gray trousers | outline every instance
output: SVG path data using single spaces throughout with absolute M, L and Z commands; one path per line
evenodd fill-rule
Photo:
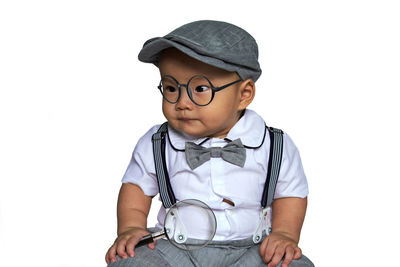
M 198 250 L 191 251 L 187 251 L 179 249 L 173 245 L 168 241 L 163 239 L 157 240 L 155 250 L 151 250 L 146 246 L 135 248 L 135 257 L 124 259 L 118 257 L 116 263 L 112 263 L 107 267 L 159 267 L 163 266 L 174 267 L 214 267 L 212 266 L 221 267 L 227 266 L 242 267 L 247 267 L 267 266 L 262 260 L 259 253 L 259 247 L 261 243 L 255 245 L 251 238 L 243 240 L 228 241 L 213 241 L 205 247 Z M 290 263 L 290 267 L 313 267 L 314 265 L 308 258 L 303 255 L 300 259 L 294 260 Z

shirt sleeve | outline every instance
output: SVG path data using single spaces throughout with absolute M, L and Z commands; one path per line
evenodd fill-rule
M 156 132 L 159 127 L 159 125 L 151 128 L 144 136 L 140 138 L 132 154 L 132 157 L 125 173 L 122 179 L 122 183 L 130 183 L 138 185 L 143 191 L 145 195 L 150 196 L 154 196 L 158 194 L 158 186 L 155 171 L 153 154 L 152 143 L 152 135 Z
M 283 151 L 282 158 L 281 167 L 275 192 L 274 198 L 292 197 L 296 197 L 305 198 L 308 194 L 308 185 L 306 177 L 303 168 L 299 152 L 297 148 L 291 138 L 285 133 L 283 137 Z

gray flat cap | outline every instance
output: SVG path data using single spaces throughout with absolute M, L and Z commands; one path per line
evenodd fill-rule
M 195 59 L 205 63 L 228 71 L 237 72 L 242 80 L 251 79 L 255 82 L 261 74 L 261 69 L 258 60 L 258 47 L 254 38 L 247 32 L 241 28 L 225 22 L 206 20 L 202 20 L 186 24 L 176 29 L 163 37 L 152 38 L 145 42 L 138 56 L 140 61 L 148 63 L 152 63 L 158 66 L 158 58 L 161 51 L 167 48 L 173 47 Z

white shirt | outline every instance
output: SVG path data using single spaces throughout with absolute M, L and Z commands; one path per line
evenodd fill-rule
M 245 113 L 229 132 L 226 138 L 233 140 L 240 138 L 243 145 L 254 148 L 246 149 L 246 161 L 243 168 L 227 162 L 220 158 L 212 158 L 192 171 L 187 163 L 184 152 L 177 151 L 174 149 L 184 149 L 187 140 L 198 144 L 204 141 L 206 137 L 197 139 L 177 131 L 169 126 L 166 145 L 166 162 L 172 188 L 177 200 L 190 199 L 198 199 L 208 204 L 214 211 L 217 221 L 217 231 L 213 240 L 228 240 L 243 239 L 252 236 L 256 229 L 259 221 L 262 194 L 266 178 L 270 144 L 270 138 L 263 119 L 254 111 L 247 109 Z M 149 130 L 139 141 L 134 149 L 131 161 L 122 180 L 123 183 L 132 183 L 138 185 L 147 196 L 154 196 L 158 194 L 158 186 L 155 171 L 151 138 L 161 125 L 156 125 Z M 298 150 L 286 132 L 283 137 L 283 151 L 281 167 L 274 198 L 293 197 L 305 198 L 308 194 L 308 187 Z M 224 147 L 228 142 L 219 138 L 211 138 L 202 144 L 203 147 Z M 158 222 L 157 227 L 163 227 L 165 215 L 165 209 L 161 206 L 158 216 Z M 234 202 L 234 206 L 222 201 L 224 198 Z

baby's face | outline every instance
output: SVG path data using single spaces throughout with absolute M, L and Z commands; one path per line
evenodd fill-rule
M 177 130 L 196 137 L 225 137 L 230 130 L 240 117 L 241 111 L 245 108 L 241 103 L 241 89 L 240 91 L 241 82 L 232 85 L 220 91 L 216 92 L 212 102 L 206 106 L 199 106 L 192 102 L 187 93 L 185 87 L 181 87 L 181 95 L 178 103 L 172 104 L 163 99 L 162 107 L 163 113 L 171 126 Z M 216 88 L 240 79 L 238 75 L 234 72 L 229 72 L 206 64 L 196 60 L 182 53 L 175 49 L 168 49 L 162 52 L 159 61 L 159 67 L 161 76 L 169 75 L 174 77 L 180 84 L 187 84 L 190 78 L 200 74 L 206 76 Z

